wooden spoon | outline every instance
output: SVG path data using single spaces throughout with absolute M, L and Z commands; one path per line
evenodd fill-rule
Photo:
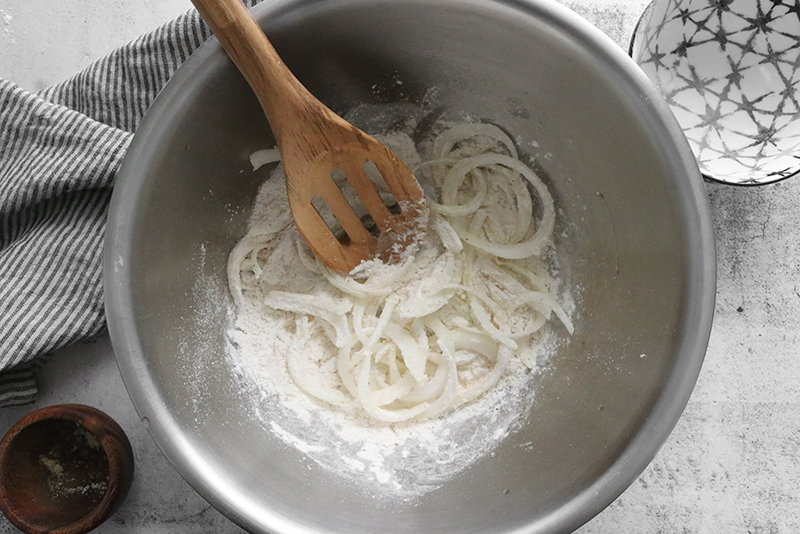
M 341 170 L 376 224 L 380 234 L 380 249 L 389 249 L 398 243 L 404 247 L 424 219 L 425 208 L 423 192 L 413 174 L 393 152 L 334 113 L 311 94 L 290 72 L 241 0 L 191 0 L 253 89 L 269 121 L 285 166 L 288 198 L 296 226 L 316 256 L 329 267 L 341 273 L 347 273 L 364 260 L 371 259 L 379 253 L 379 240 L 368 231 L 331 176 L 334 171 Z M 373 162 L 394 196 L 401 211 L 395 215 L 390 212 L 364 168 L 366 162 Z M 346 237 L 339 239 L 334 235 L 312 202 L 319 204 L 321 198 L 346 232 Z

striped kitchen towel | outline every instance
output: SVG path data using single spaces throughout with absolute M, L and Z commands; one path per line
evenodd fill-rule
M 139 38 L 99 60 L 74 77 L 38 93 L 27 92 L 9 81 L 0 79 L 0 407 L 31 402 L 36 394 L 34 375 L 38 359 L 68 344 L 97 335 L 105 326 L 102 283 L 102 250 L 107 210 L 116 173 L 139 122 L 162 87 L 180 65 L 211 34 L 194 9 L 153 32 Z M 245 0 L 250 8 L 262 0 Z

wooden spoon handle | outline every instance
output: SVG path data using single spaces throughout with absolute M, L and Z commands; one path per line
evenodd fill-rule
M 289 125 L 303 109 L 307 110 L 309 104 L 318 102 L 292 74 L 241 0 L 191 0 L 223 47 L 247 80 L 257 97 L 268 118 L 276 136 L 280 135 L 281 124 Z

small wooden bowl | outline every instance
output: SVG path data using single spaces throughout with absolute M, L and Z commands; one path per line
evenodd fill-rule
M 122 428 L 106 414 L 92 407 L 76 404 L 65 404 L 43 408 L 24 417 L 10 429 L 0 443 L 0 509 L 16 527 L 29 534 L 76 534 L 88 532 L 101 524 L 115 512 L 126 497 L 132 483 L 134 467 L 132 447 Z

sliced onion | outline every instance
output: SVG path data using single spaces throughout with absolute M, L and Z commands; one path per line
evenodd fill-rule
M 473 213 L 482 206 L 486 198 L 487 186 L 486 179 L 483 173 L 479 171 L 477 166 L 470 165 L 464 159 L 449 169 L 442 186 L 442 203 L 430 203 L 436 212 L 447 217 L 463 217 Z M 457 192 L 469 173 L 472 178 L 475 190 L 474 196 L 465 204 L 457 204 Z
M 491 317 L 483 307 L 478 298 L 477 299 L 473 294 L 469 299 L 470 308 L 475 316 L 479 323 L 488 334 L 502 344 L 514 349 L 517 349 L 517 344 L 510 335 L 497 328 L 492 322 Z
M 262 228 L 252 230 L 241 240 L 237 244 L 230 253 L 228 258 L 227 269 L 229 289 L 237 307 L 241 307 L 243 300 L 243 288 L 241 274 L 245 261 L 247 258 L 257 254 L 260 249 L 268 245 L 274 238 L 275 232 L 269 232 Z
M 438 158 L 443 158 L 451 151 L 454 145 L 463 140 L 480 135 L 490 136 L 503 144 L 513 158 L 519 157 L 514 143 L 509 136 L 498 127 L 492 124 L 486 123 L 464 123 L 456 125 L 439 135 L 434 143 L 434 155 Z
M 346 294 L 356 297 L 384 297 L 394 290 L 390 287 L 369 287 L 350 278 L 343 277 L 323 264 L 319 263 L 320 271 L 325 278 L 330 284 Z
M 509 240 L 510 243 L 518 243 L 527 234 L 532 223 L 533 213 L 532 199 L 529 191 L 524 181 L 515 176 L 511 178 L 510 184 L 513 192 L 515 194 L 517 207 L 517 223 L 516 228 Z
M 315 381 L 305 370 L 302 364 L 303 352 L 301 349 L 298 353 L 288 358 L 287 366 L 290 376 L 298 386 L 306 393 L 323 401 L 331 403 L 343 403 L 349 400 L 346 395 L 339 390 L 323 386 Z
M 442 413 L 451 407 L 458 394 L 458 383 L 457 370 L 453 354 L 443 353 L 444 361 L 439 367 L 446 369 L 446 380 L 440 396 L 434 401 L 429 404 L 416 418 L 420 420 L 431 418 L 436 416 Z
M 374 344 L 382 336 L 384 331 L 391 321 L 394 310 L 399 301 L 399 297 L 396 295 L 390 295 L 386 300 L 381 311 L 381 315 L 373 332 L 370 336 L 370 344 Z
M 372 398 L 376 406 L 385 406 L 401 398 L 412 390 L 416 384 L 416 382 L 410 373 L 406 373 L 402 378 L 393 384 L 383 388 L 374 391 Z
M 427 404 L 419 404 L 410 408 L 392 410 L 379 407 L 375 400 L 375 395 L 370 386 L 371 356 L 365 356 L 362 362 L 357 383 L 357 397 L 365 411 L 376 420 L 392 423 L 405 421 L 413 418 L 417 416 L 427 408 Z
M 429 356 L 427 352 L 423 351 L 408 331 L 395 323 L 388 323 L 385 329 L 385 335 L 395 343 L 399 349 L 405 365 L 417 383 L 424 383 L 426 366 Z
M 468 350 L 476 352 L 482 355 L 493 362 L 497 359 L 498 343 L 489 336 L 479 333 L 473 332 L 463 329 L 459 329 L 454 332 L 453 340 L 454 346 L 456 350 Z
M 380 297 L 385 296 L 394 291 L 394 285 L 407 274 L 415 264 L 413 256 L 396 267 L 389 275 L 382 277 L 375 276 L 371 277 L 364 283 L 360 283 L 349 277 L 344 277 L 318 261 L 320 271 L 327 281 L 336 288 L 352 296 L 359 297 L 369 297 L 367 296 Z
M 335 335 L 331 340 L 336 347 L 343 347 L 350 335 L 344 314 L 352 309 L 351 302 L 343 306 L 324 296 L 293 293 L 273 290 L 268 293 L 264 300 L 264 304 L 271 308 L 290 312 L 310 315 L 322 320 L 334 329 Z
M 276 162 L 281 161 L 281 154 L 277 147 L 272 149 L 264 149 L 258 150 L 250 154 L 249 159 L 254 171 L 264 165 Z
M 443 216 L 438 213 L 434 213 L 433 222 L 432 226 L 442 242 L 445 249 L 453 253 L 458 253 L 462 251 L 463 247 L 463 243 L 457 233 L 449 222 Z M 428 201 L 433 205 L 432 201 Z
M 337 357 L 337 374 L 347 390 L 353 398 L 358 398 L 358 389 L 355 377 L 353 374 L 351 367 L 351 359 L 354 354 L 352 345 L 347 345 L 340 347 Z M 366 357 L 370 357 L 368 350 Z M 362 353 L 355 353 L 360 355 Z
M 523 242 L 515 244 L 505 244 L 493 243 L 476 234 L 471 233 L 459 225 L 453 224 L 454 228 L 462 240 L 489 253 L 502 258 L 513 259 L 520 259 L 541 254 L 551 238 L 555 220 L 555 210 L 552 198 L 545 185 L 531 169 L 521 162 L 506 156 L 495 154 L 482 154 L 466 160 L 462 160 L 459 164 L 479 166 L 493 164 L 500 164 L 508 167 L 518 172 L 533 185 L 543 204 L 543 214 L 537 229 L 529 239 Z
M 496 384 L 505 372 L 513 354 L 513 349 L 507 346 L 500 345 L 497 352 L 497 358 L 494 366 L 490 372 L 480 381 L 464 391 L 463 390 L 453 402 L 454 407 L 474 400 Z

